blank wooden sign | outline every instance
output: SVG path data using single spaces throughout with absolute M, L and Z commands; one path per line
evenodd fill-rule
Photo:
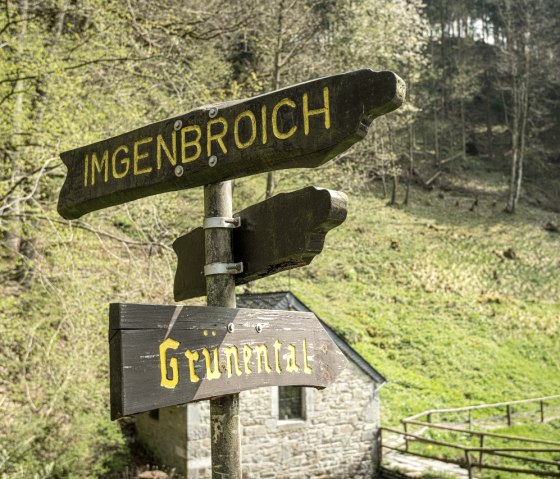
M 233 230 L 232 240 L 233 244 L 234 262 L 243 262 L 244 272 L 235 275 L 235 283 L 239 285 L 286 270 L 307 265 L 322 251 L 327 233 L 345 220 L 347 215 L 347 196 L 341 192 L 313 187 L 307 187 L 300 190 L 288 193 L 283 193 L 247 208 L 236 214 L 241 220 L 241 226 Z M 202 228 L 198 228 L 175 240 L 173 247 L 178 257 L 177 269 L 174 282 L 174 299 L 178 301 L 204 295 L 206 291 L 204 272 L 205 257 L 204 232 Z
M 114 303 L 110 305 L 110 328 L 109 333 L 110 351 L 111 419 L 149 410 L 207 399 L 258 387 L 296 385 L 323 388 L 331 384 L 345 367 L 347 361 L 314 314 L 286 311 Z

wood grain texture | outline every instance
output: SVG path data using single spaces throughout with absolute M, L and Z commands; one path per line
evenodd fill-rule
M 345 367 L 347 361 L 314 314 L 285 311 L 163 305 L 118 304 L 110 305 L 110 320 L 109 339 L 110 343 L 111 415 L 112 419 L 157 408 L 171 406 L 220 396 L 258 387 L 277 385 L 296 385 L 323 388 L 331 384 Z M 177 347 L 166 351 L 163 357 L 167 368 L 165 379 L 179 378 L 174 388 L 162 387 L 162 366 L 160 360 L 160 345 L 166 340 L 177 341 Z M 198 354 L 201 360 L 193 361 L 197 382 L 192 381 L 187 351 Z M 203 350 L 210 354 L 210 371 L 219 374 L 219 378 L 209 379 Z M 229 362 L 224 348 L 238 348 L 238 362 L 232 355 Z M 216 363 L 212 358 L 216 348 L 218 356 L 218 370 L 213 370 Z M 245 351 L 252 348 L 252 355 L 245 361 Z M 172 370 L 171 363 L 177 361 L 177 376 Z M 297 365 L 297 370 L 288 371 L 288 364 Z M 257 350 L 264 346 L 267 351 L 257 355 Z M 227 329 L 230 323 L 234 325 L 233 333 Z M 265 354 L 270 367 L 266 368 Z M 257 333 L 257 324 L 263 329 Z
M 341 192 L 313 187 L 308 187 L 294 192 L 280 194 L 243 210 L 235 215 L 241 217 L 241 226 L 233 230 L 233 242 L 234 262 L 243 262 L 245 272 L 235 275 L 235 284 L 240 285 L 282 271 L 307 265 L 322 251 L 326 234 L 345 220 L 347 213 L 347 196 Z M 173 244 L 178 260 L 174 284 L 174 297 L 176 301 L 188 299 L 206 294 L 204 272 L 204 233 L 202 228 L 198 228 L 175 240 Z
M 66 219 L 75 219 L 88 212 L 155 194 L 194 187 L 278 169 L 319 166 L 339 154 L 364 137 L 372 120 L 399 107 L 404 99 L 405 83 L 392 72 L 378 72 L 364 69 L 310 81 L 248 99 L 198 108 L 185 114 L 155 123 L 121 135 L 63 153 L 60 157 L 69 171 L 59 196 L 58 211 Z M 177 177 L 174 171 L 176 166 L 183 167 L 183 174 Z M 214 155 L 217 161 L 216 166 L 209 166 L 209 160 Z M 328 105 L 328 114 L 320 109 Z

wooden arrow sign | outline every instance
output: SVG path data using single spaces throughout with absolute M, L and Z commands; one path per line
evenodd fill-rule
M 58 211 L 66 219 L 75 219 L 88 212 L 155 194 L 199 186 L 277 169 L 318 166 L 339 154 L 364 137 L 372 120 L 399 107 L 405 96 L 405 83 L 392 72 L 376 72 L 365 69 L 314 80 L 248 99 L 199 108 L 182 115 L 152 124 L 124 134 L 60 154 L 69 171 L 59 196 Z
M 296 385 L 323 388 L 332 383 L 346 365 L 346 360 L 314 314 L 288 311 L 129 304 L 110 304 L 110 357 L 111 413 L 112 419 L 136 413 L 220 396 L 258 387 Z
M 339 225 L 345 220 L 347 212 L 347 199 L 345 194 L 337 191 L 308 187 L 294 192 L 280 194 L 255 205 L 249 207 L 235 215 L 241 217 L 241 226 L 233 230 L 233 244 L 234 262 L 243 262 L 244 272 L 235 275 L 235 283 L 239 285 L 286 270 L 307 265 L 322 251 L 327 232 Z M 198 228 L 180 237 L 172 245 L 178 257 L 178 262 L 174 285 L 174 300 L 179 301 L 207 294 L 204 273 L 204 229 Z

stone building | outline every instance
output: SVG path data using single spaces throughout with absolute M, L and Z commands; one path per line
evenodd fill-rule
M 347 367 L 333 384 L 323 390 L 298 387 L 268 387 L 245 391 L 240 394 L 242 435 L 242 465 L 244 478 L 374 478 L 379 453 L 377 433 L 380 425 L 379 389 L 387 380 L 323 322 L 329 334 L 348 359 Z M 166 408 L 137 415 L 136 426 L 139 439 L 157 459 L 189 479 L 210 478 L 210 433 L 208 400 L 183 406 Z M 291 292 L 242 295 L 238 297 L 238 307 L 265 309 L 276 309 L 310 312 Z

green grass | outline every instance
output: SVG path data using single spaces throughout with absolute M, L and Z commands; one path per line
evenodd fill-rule
M 527 423 L 510 427 L 483 429 L 490 433 L 560 442 L 560 419 L 547 423 Z M 465 460 L 464 452 L 455 448 L 412 441 L 409 445 L 409 450 L 436 458 L 439 457 L 458 462 Z M 425 438 L 467 447 L 480 447 L 480 440 L 478 436 L 461 433 L 432 429 L 423 434 Z M 489 455 L 484 455 L 483 464 L 504 467 L 528 469 L 539 471 L 558 472 L 558 466 L 532 463 Z M 554 448 L 558 450 L 558 446 L 532 443 L 528 443 L 523 440 L 505 439 L 486 436 L 484 442 L 484 448 L 505 448 L 509 447 L 532 448 Z M 475 469 L 477 477 L 485 479 L 522 479 L 528 475 L 486 469 Z M 518 455 L 543 460 L 560 462 L 560 452 L 509 452 L 509 454 Z M 471 457 L 472 461 L 479 461 L 479 453 L 472 453 Z M 475 430 L 484 430 L 479 427 Z
M 471 197 L 413 190 L 409 207 L 388 207 L 378 187 L 363 188 L 340 163 L 313 173 L 298 170 L 279 173 L 279 191 L 291 191 L 310 184 L 341 189 L 349 194 L 348 220 L 328 235 L 324 251 L 307 267 L 283 273 L 238 288 L 238 292 L 290 290 L 333 328 L 389 380 L 381 392 L 383 425 L 395 425 L 404 417 L 431 408 L 452 407 L 548 395 L 560 393 L 560 235 L 544 231 L 540 225 L 550 220 L 560 224 L 560 216 L 522 205 L 519 214 L 511 217 L 492 205 L 493 198 L 481 197 L 477 210 L 470 212 Z M 127 245 L 87 231 L 41 220 L 34 225 L 39 255 L 31 264 L 35 276 L 28 289 L 7 280 L 0 302 L 2 392 L 6 398 L 0 423 L 0 461 L 9 456 L 3 467 L 8 477 L 33 477 L 50 468 L 57 477 L 109 476 L 126 462 L 126 449 L 116 423 L 108 421 L 108 393 L 107 308 L 109 302 L 171 303 L 176 257 L 169 248 L 156 245 L 150 248 Z M 150 241 L 170 245 L 175 238 L 202 222 L 202 188 L 145 199 L 88 215 L 84 220 L 92 227 L 135 241 Z M 264 177 L 237 180 L 234 196 L 235 211 L 264 199 Z M 5 279 L 13 260 L 4 250 L 0 259 L 0 272 Z M 506 259 L 504 251 L 513 248 L 517 259 Z M 46 216 L 57 219 L 54 207 Z
M 546 220 L 558 221 L 558 216 L 523 206 L 517 217 L 505 214 L 489 200 L 481 200 L 479 208 L 472 213 L 466 198 L 448 196 L 442 199 L 436 195 L 414 190 L 410 207 L 387 207 L 378 190 L 368 190 L 349 196 L 349 213 L 347 221 L 328 235 L 324 251 L 306 268 L 274 276 L 251 285 L 251 291 L 292 290 L 302 301 L 335 329 L 390 381 L 382 391 L 383 423 L 395 424 L 403 417 L 431 408 L 452 407 L 549 395 L 560 393 L 560 236 L 543 230 L 540 225 Z M 516 259 L 506 259 L 504 251 L 514 248 Z

